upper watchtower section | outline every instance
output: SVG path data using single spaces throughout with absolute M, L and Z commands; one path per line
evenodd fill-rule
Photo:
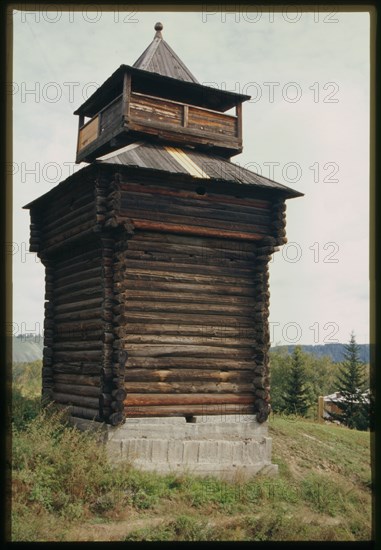
M 187 145 L 201 151 L 207 151 L 228 158 L 242 151 L 242 102 L 248 100 L 249 96 L 217 89 L 200 84 L 190 71 L 162 37 L 163 24 L 156 22 L 154 39 L 133 65 L 122 65 L 73 113 L 79 116 L 79 123 L 76 162 L 90 162 L 100 156 L 131 143 L 141 140 L 182 146 Z M 234 115 L 226 112 L 235 107 Z

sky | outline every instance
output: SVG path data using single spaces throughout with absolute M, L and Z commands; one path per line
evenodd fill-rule
M 370 19 L 368 13 L 290 11 L 286 7 L 280 12 L 250 11 L 244 6 L 233 14 L 208 5 L 198 12 L 150 12 L 83 10 L 77 12 L 49 11 L 13 11 L 13 79 L 9 90 L 13 98 L 13 160 L 9 168 L 13 176 L 13 238 L 9 250 L 13 260 L 13 334 L 42 332 L 44 308 L 44 268 L 36 254 L 29 252 L 29 211 L 21 208 L 87 164 L 75 165 L 78 118 L 72 114 L 121 64 L 132 65 L 153 39 L 155 22 L 160 21 L 164 24 L 163 37 L 202 84 L 250 95 L 251 99 L 243 104 L 243 153 L 232 158 L 234 162 L 304 193 L 304 197 L 287 200 L 287 243 L 274 255 L 270 265 L 270 344 L 324 344 L 348 341 L 352 330 L 358 343 L 369 343 L 369 83 Z

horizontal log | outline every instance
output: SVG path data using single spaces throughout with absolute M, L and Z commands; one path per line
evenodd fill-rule
M 55 316 L 59 313 L 78 311 L 76 310 L 93 309 L 95 305 L 95 307 L 101 307 L 103 302 L 102 296 L 89 299 L 85 299 L 74 301 L 68 301 L 73 299 L 71 297 L 64 303 L 59 304 L 55 304 L 54 308 Z
M 101 244 L 99 240 L 95 239 L 93 232 L 91 240 L 79 242 L 66 251 L 61 253 L 54 267 L 54 272 L 62 276 L 73 272 L 73 265 L 77 264 L 81 270 L 90 267 L 94 267 L 98 265 L 99 258 L 101 257 Z
M 76 332 L 85 334 L 89 331 L 103 330 L 104 324 L 99 318 L 95 320 L 85 321 L 67 321 L 57 322 L 54 326 L 54 333 L 59 336 L 60 334 L 65 335 L 65 333 L 71 334 L 75 334 Z
M 164 244 L 174 244 L 183 246 L 184 248 L 191 247 L 197 248 L 199 250 L 206 249 L 204 250 L 229 251 L 246 251 L 249 253 L 255 253 L 258 244 L 254 242 L 244 242 L 239 239 L 236 240 L 232 239 L 227 240 L 225 239 L 211 238 L 194 235 L 185 235 L 169 233 L 160 233 L 140 230 L 135 232 L 132 238 L 128 242 L 128 246 L 133 246 L 134 242 L 138 246 L 142 245 L 143 249 L 147 242 L 153 244 L 157 243 L 158 247 Z
M 61 405 L 57 403 L 55 405 L 58 409 L 66 411 L 72 416 L 75 417 L 83 418 L 96 421 L 99 420 L 99 412 L 98 408 L 94 409 L 87 407 L 68 405 Z
M 209 189 L 205 195 L 198 195 L 194 190 L 188 191 L 184 189 L 174 188 L 170 188 L 167 181 L 165 185 L 158 185 L 156 180 L 154 184 L 148 184 L 135 181 L 131 178 L 131 181 L 125 181 L 122 174 L 122 182 L 118 184 L 121 191 L 146 193 L 159 196 L 163 196 L 204 200 L 209 200 L 211 204 L 224 203 L 230 206 L 235 205 L 250 206 L 266 210 L 271 210 L 272 206 L 272 202 L 265 199 L 246 197 L 239 198 L 232 194 L 230 195 Z
M 67 395 L 77 395 L 87 397 L 97 397 L 101 394 L 99 386 L 82 385 L 78 383 L 65 383 L 56 381 L 55 377 L 54 388 L 55 393 L 61 393 Z
M 55 287 L 55 292 L 54 290 L 55 297 L 71 295 L 71 292 L 76 291 L 83 290 L 81 289 L 97 288 L 98 290 L 102 288 L 104 284 L 104 280 L 100 274 L 98 277 L 91 278 L 78 281 L 65 285 Z
M 130 358 L 135 357 L 183 357 L 204 357 L 209 355 L 213 357 L 225 357 L 227 361 L 234 358 L 240 359 L 249 358 L 253 353 L 253 348 L 248 346 L 237 349 L 224 347 L 196 345 L 149 345 L 151 346 L 127 343 L 124 345 L 128 352 Z M 61 352 L 56 352 L 55 355 Z
M 45 208 L 44 210 L 40 210 L 40 222 L 48 223 L 49 221 L 57 219 L 60 210 L 62 213 L 65 209 L 68 213 L 79 210 L 82 206 L 91 204 L 94 199 L 94 185 L 93 181 L 81 181 L 81 193 L 79 193 L 74 197 L 68 193 L 63 189 L 58 192 L 55 197 L 55 202 L 56 208 Z
M 181 189 L 174 190 L 169 188 L 160 187 L 155 187 L 145 185 L 140 187 L 132 184 L 127 190 L 125 184 L 121 184 L 121 192 L 120 199 L 123 206 L 128 207 L 130 203 L 135 206 L 140 204 L 149 206 L 153 204 L 159 207 L 169 205 L 197 209 L 196 213 L 202 211 L 214 212 L 212 211 L 225 212 L 227 216 L 231 213 L 236 215 L 240 214 L 258 218 L 262 220 L 269 221 L 272 217 L 272 212 L 269 202 L 265 208 L 263 201 L 259 206 L 259 203 L 249 199 L 245 202 L 241 200 L 237 202 L 234 197 L 219 196 L 215 194 L 211 196 L 209 189 L 203 196 L 195 192 L 188 192 Z
M 68 341 L 54 342 L 53 347 L 54 353 L 58 351 L 86 351 L 90 350 L 99 351 L 103 349 L 103 343 L 99 338 L 98 340 L 86 341 L 81 340 L 77 341 Z
M 90 341 L 98 341 L 102 339 L 104 332 L 102 329 L 92 331 L 83 329 L 83 330 L 75 332 L 76 331 L 62 331 L 58 329 L 54 336 L 54 342 L 77 342 L 79 343 L 83 341 L 89 342 Z
M 53 255 L 58 253 L 61 254 L 63 250 L 71 249 L 78 246 L 80 243 L 81 247 L 87 239 L 93 239 L 95 234 L 93 225 L 88 227 L 78 227 L 76 232 L 71 235 L 64 235 L 62 239 L 50 242 L 46 242 L 41 245 L 41 249 L 45 257 L 50 257 Z
M 125 303 L 125 312 L 164 312 L 174 313 L 184 311 L 185 308 L 188 314 L 197 313 L 201 314 L 205 313 L 213 315 L 225 315 L 241 317 L 242 316 L 250 318 L 256 311 L 254 304 L 252 307 L 249 305 L 245 306 L 241 304 L 237 305 L 233 305 L 222 303 L 221 304 L 209 302 L 206 303 L 194 302 L 157 301 L 132 300 L 130 297 Z M 62 315 L 55 314 L 55 318 L 62 318 Z
M 246 264 L 238 266 L 234 262 L 230 262 L 228 266 L 226 266 L 202 263 L 182 262 L 173 257 L 168 257 L 164 259 L 158 259 L 153 256 L 146 258 L 144 260 L 129 258 L 127 253 L 126 258 L 118 268 L 123 270 L 138 269 L 153 271 L 176 273 L 189 273 L 193 275 L 203 275 L 208 276 L 221 275 L 233 278 L 236 280 L 242 279 L 243 283 L 247 278 L 250 281 L 253 275 L 253 266 Z
M 254 401 L 254 395 L 252 394 L 242 395 L 230 394 L 229 393 L 214 395 L 216 394 L 175 394 L 171 395 L 165 394 L 147 394 L 129 393 L 125 401 L 125 406 L 128 407 L 132 406 L 177 405 L 210 405 L 239 404 L 252 404 Z
M 166 280 L 166 278 L 156 278 L 156 273 L 152 278 L 149 274 L 138 276 L 134 276 L 130 273 L 126 273 L 126 279 L 121 283 L 115 284 L 120 293 L 146 290 L 152 292 L 172 292 L 180 294 L 187 293 L 194 295 L 200 294 L 205 296 L 216 295 L 218 300 L 221 296 L 225 297 L 232 296 L 254 297 L 256 293 L 256 281 L 255 276 L 249 285 L 244 285 L 240 286 L 232 284 L 218 284 L 214 281 L 209 280 L 209 284 L 204 283 L 180 282 L 173 280 Z
M 155 335 L 165 336 L 168 335 L 191 336 L 207 337 L 232 338 L 236 337 L 241 338 L 254 338 L 258 332 L 256 327 L 241 326 L 237 321 L 236 326 L 229 326 L 222 320 L 220 324 L 209 325 L 202 323 L 191 325 L 182 324 L 146 323 L 132 323 L 125 326 L 124 325 L 116 329 L 123 339 L 126 334 L 131 341 L 136 334 L 140 337 L 151 337 Z
M 54 249 L 55 246 L 60 245 L 69 240 L 69 238 L 80 236 L 87 230 L 91 229 L 94 225 L 94 220 L 90 220 L 81 224 L 75 225 L 70 229 L 68 229 L 63 232 L 57 231 L 57 233 L 51 236 L 50 233 L 43 235 L 42 242 L 42 246 L 44 250 Z
M 70 321 L 91 320 L 95 320 L 101 317 L 102 313 L 102 307 L 96 307 L 98 308 L 93 308 L 83 311 L 77 311 L 65 313 L 61 313 L 55 314 L 54 318 L 56 322 L 59 321 Z
M 204 335 L 194 336 L 187 336 L 183 335 L 175 336 L 157 334 L 157 335 L 148 334 L 140 335 L 135 334 L 131 335 L 128 332 L 128 326 L 126 329 L 127 334 L 122 336 L 120 332 L 119 334 L 125 347 L 130 348 L 130 346 L 139 345 L 150 347 L 154 345 L 165 346 L 204 346 L 219 347 L 223 346 L 227 348 L 246 348 L 253 345 L 253 339 L 241 337 L 235 338 L 230 338 L 225 335 L 221 335 L 216 337 L 209 337 Z M 59 349 L 55 344 L 54 349 Z
M 79 374 L 65 373 L 60 372 L 55 369 L 54 372 L 54 379 L 56 383 L 69 384 L 73 384 L 81 386 L 90 386 L 100 388 L 100 384 L 101 384 L 99 375 L 95 376 Z M 80 365 L 78 368 L 80 369 Z
M 183 258 L 192 257 L 196 260 L 198 259 L 204 262 L 228 264 L 233 260 L 239 262 L 248 262 L 253 263 L 255 259 L 256 253 L 251 242 L 252 250 L 248 250 L 248 247 L 239 246 L 247 243 L 241 242 L 233 249 L 214 246 L 210 243 L 197 246 L 189 243 L 179 243 L 175 242 L 143 240 L 137 240 L 134 238 L 129 241 L 127 250 L 124 256 L 128 258 L 138 254 L 145 255 L 148 259 L 151 254 L 164 254 L 171 256 Z
M 193 225 L 187 225 L 183 223 L 159 222 L 157 221 L 145 220 L 135 217 L 130 219 L 131 220 L 135 228 L 152 231 L 182 233 L 192 235 L 233 239 L 239 239 L 257 241 L 261 239 L 264 235 L 253 232 L 250 233 L 246 232 L 211 228 Z M 118 224 L 123 225 L 123 217 L 117 217 Z
M 226 204 L 212 204 L 202 200 L 191 200 L 181 199 L 173 197 L 164 199 L 159 196 L 144 197 L 142 194 L 138 195 L 132 195 L 130 193 L 122 196 L 120 207 L 120 214 L 130 216 L 134 216 L 129 212 L 135 212 L 140 211 L 162 213 L 164 218 L 165 213 L 184 216 L 193 216 L 197 219 L 215 220 L 222 220 L 225 222 L 232 222 L 240 224 L 244 224 L 255 225 L 259 227 L 267 228 L 271 220 L 269 212 L 257 210 L 245 211 L 241 209 L 235 210 L 233 206 L 228 207 Z
M 244 393 L 254 392 L 254 387 L 252 383 L 214 382 L 203 381 L 201 385 L 199 381 L 191 382 L 187 382 L 183 381 L 179 382 L 148 382 L 128 381 L 126 384 L 127 395 L 131 394 L 164 394 L 168 395 L 175 394 L 218 394 L 235 393 L 239 394 Z
M 142 383 L 149 382 L 187 382 L 192 381 L 198 384 L 206 382 L 252 382 L 254 375 L 253 370 L 208 370 L 201 369 L 197 368 L 185 368 L 157 369 L 127 368 L 125 374 L 126 388 L 130 382 L 138 382 Z
M 208 273 L 209 266 L 213 272 L 213 268 L 221 268 L 230 272 L 233 268 L 240 272 L 244 273 L 250 272 L 255 261 L 254 254 L 250 260 L 238 252 L 234 255 L 222 254 L 216 254 L 210 255 L 208 251 L 200 251 L 198 256 L 184 247 L 182 252 L 174 253 L 173 251 L 159 250 L 154 251 L 140 250 L 133 250 L 129 247 L 120 259 L 119 263 L 117 267 L 124 267 L 130 263 L 139 262 L 145 262 L 149 265 L 158 262 L 188 265 L 193 267 L 196 273 L 199 267 L 205 267 Z
M 54 354 L 55 361 L 60 362 L 66 361 L 71 362 L 76 360 L 80 360 L 85 362 L 88 361 L 97 361 L 102 362 L 102 351 L 100 350 L 98 351 L 56 351 Z
M 238 316 L 232 316 L 218 314 L 212 315 L 202 314 L 202 318 L 200 318 L 200 313 L 179 313 L 169 312 L 165 313 L 136 311 L 126 311 L 120 318 L 119 322 L 132 323 L 136 322 L 141 323 L 152 323 L 156 324 L 160 322 L 164 324 L 188 324 L 193 325 L 202 323 L 203 326 L 210 326 L 208 325 L 220 326 L 222 322 L 228 327 L 235 327 L 239 326 L 246 327 L 254 327 L 254 322 L 261 322 L 263 317 L 261 312 L 253 313 L 250 317 Z
M 249 370 L 255 368 L 256 362 L 252 359 L 247 359 L 212 357 L 196 357 L 198 358 L 184 356 L 180 357 L 150 357 L 138 356 L 136 357 L 129 357 L 126 369 L 126 375 L 134 369 L 145 369 L 150 370 L 154 373 L 154 369 L 162 369 L 167 370 L 168 368 L 179 370 L 190 368 L 194 371 L 201 372 L 205 369 L 210 369 L 214 370 L 218 369 L 232 372 L 238 370 Z
M 56 402 L 66 404 L 71 404 L 82 407 L 88 407 L 97 410 L 99 407 L 99 399 L 96 397 L 91 397 L 72 394 L 61 393 L 57 392 L 53 392 L 53 398 Z
M 70 274 L 64 274 L 63 276 L 55 275 L 55 287 L 59 286 L 64 287 L 73 282 L 77 280 L 90 279 L 95 277 L 102 276 L 102 271 L 101 260 L 102 259 L 98 258 L 98 264 L 94 266 L 84 266 L 80 269 L 73 260 L 72 271 Z
M 216 272 L 209 275 L 195 273 L 191 270 L 182 272 L 179 268 L 177 272 L 166 268 L 159 270 L 157 266 L 147 266 L 140 268 L 131 265 L 125 271 L 116 273 L 114 279 L 117 291 L 119 291 L 128 286 L 134 287 L 127 282 L 130 280 L 134 280 L 134 278 L 142 279 L 145 275 L 147 280 L 160 280 L 171 281 L 178 283 L 188 282 L 192 284 L 199 284 L 220 285 L 224 284 L 236 287 L 240 285 L 244 287 L 256 286 L 256 282 L 253 278 L 255 271 L 244 278 L 234 276 L 234 271 L 229 275 L 222 276 Z
M 127 418 L 154 417 L 180 417 L 196 415 L 207 416 L 212 415 L 219 416 L 223 422 L 225 415 L 236 415 L 236 422 L 242 422 L 246 415 L 255 413 L 253 404 L 233 404 L 225 403 L 223 404 L 209 404 L 197 405 L 193 404 L 183 405 L 151 406 L 144 405 L 142 406 L 125 406 L 125 413 Z
M 81 208 L 68 213 L 63 215 L 57 214 L 56 219 L 49 222 L 44 222 L 42 226 L 43 233 L 50 236 L 57 235 L 60 229 L 64 232 L 76 226 L 76 224 L 82 224 L 87 221 L 91 221 L 94 222 L 95 218 L 95 207 L 94 203 L 90 203 L 85 205 Z

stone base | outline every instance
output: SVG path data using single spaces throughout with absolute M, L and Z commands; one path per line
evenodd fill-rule
M 102 431 L 109 458 L 113 462 L 128 461 L 136 468 L 147 471 L 154 471 L 160 473 L 186 473 L 204 476 L 211 475 L 226 479 L 248 478 L 259 473 L 266 475 L 276 475 L 279 467 L 271 463 L 271 454 L 272 440 L 268 435 L 268 423 L 258 423 L 254 415 L 235 415 L 211 416 L 194 416 L 187 420 L 183 417 L 128 418 L 122 426 L 114 427 L 103 424 Z

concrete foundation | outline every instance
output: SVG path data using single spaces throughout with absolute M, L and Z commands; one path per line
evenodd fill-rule
M 225 479 L 246 478 L 259 473 L 267 475 L 276 475 L 279 467 L 271 463 L 272 440 L 268 435 L 268 423 L 258 423 L 254 415 L 235 415 L 211 416 L 196 416 L 186 419 L 182 417 L 129 418 L 122 426 L 114 427 L 103 424 L 102 431 L 110 460 L 114 462 L 127 461 L 138 469 L 162 473 L 179 472 L 201 475 L 213 475 Z M 82 421 L 82 429 L 87 423 Z

